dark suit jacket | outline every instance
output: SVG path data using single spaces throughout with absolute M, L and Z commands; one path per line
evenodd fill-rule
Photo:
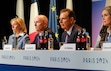
M 55 50 L 59 50 L 59 44 L 55 36 L 55 32 L 54 34 L 50 28 L 47 28 L 43 31 L 47 31 L 49 35 L 50 34 L 51 34 L 53 39 L 54 39 L 54 44 L 53 42 L 54 48 Z M 32 44 L 36 44 L 36 48 L 37 48 L 37 44 L 39 33 L 35 36 L 34 42 L 33 40 Z
M 75 23 L 73 27 L 70 35 L 67 43 L 75 43 L 76 42 L 76 38 L 78 33 L 78 29 L 82 29 L 82 27 L 81 27 L 76 24 Z M 62 34 L 61 41 L 61 42 L 65 42 L 65 40 L 67 33 L 65 30 Z

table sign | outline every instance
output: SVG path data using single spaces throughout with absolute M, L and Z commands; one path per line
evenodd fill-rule
M 76 44 L 74 43 L 64 43 L 60 48 L 60 50 L 73 51 L 77 50 L 76 49 Z
M 3 48 L 3 50 L 12 50 L 12 45 L 8 44 L 5 44 Z
M 102 50 L 110 50 L 111 52 L 111 43 L 109 42 L 104 42 L 102 48 Z
M 36 48 L 35 44 L 25 44 L 25 50 L 36 50 Z

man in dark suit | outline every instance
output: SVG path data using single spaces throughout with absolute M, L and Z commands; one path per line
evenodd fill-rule
M 64 32 L 62 33 L 61 42 L 70 43 L 75 43 L 76 42 L 76 38 L 78 33 L 78 29 L 82 30 L 81 29 L 83 28 L 81 27 L 76 24 L 75 25 L 76 19 L 75 12 L 72 10 L 65 8 L 64 10 L 63 8 L 60 12 L 60 18 L 59 22 L 61 26 L 62 29 L 64 29 Z M 68 39 L 67 37 L 68 35 Z
M 54 39 L 53 42 L 53 49 L 55 50 L 59 50 L 59 44 L 55 36 L 55 35 L 49 27 L 48 29 L 48 18 L 44 15 L 37 15 L 34 20 L 35 28 L 37 33 L 34 37 L 33 35 L 34 39 L 32 43 L 32 44 L 36 44 L 36 48 L 39 49 L 43 48 L 47 46 L 48 48 L 48 44 L 45 44 L 47 45 L 43 44 L 39 44 L 43 41 L 43 43 L 48 42 L 47 38 L 51 37 L 50 36 L 50 34 L 53 39 Z M 42 39 L 43 37 L 43 40 L 40 40 Z M 42 45 L 46 45 L 44 46 Z M 48 49 L 47 47 L 46 49 Z M 40 45 L 42 46 L 39 46 Z

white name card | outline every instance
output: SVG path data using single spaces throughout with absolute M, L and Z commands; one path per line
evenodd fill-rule
M 34 44 L 25 44 L 25 50 L 36 50 L 36 45 Z
M 76 44 L 74 43 L 67 43 L 63 44 L 60 48 L 60 50 L 62 50 L 65 51 L 63 50 L 68 51 L 75 51 L 76 49 Z
M 3 48 L 3 50 L 12 50 L 12 45 L 8 44 L 5 44 Z
M 110 50 L 111 52 L 111 43 L 107 42 L 105 42 L 104 44 L 103 42 L 102 50 Z

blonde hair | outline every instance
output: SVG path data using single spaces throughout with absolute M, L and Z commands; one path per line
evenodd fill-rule
M 10 20 L 10 23 L 11 25 L 14 20 L 17 24 L 19 24 L 21 28 L 20 31 L 26 33 L 27 33 L 27 31 L 25 23 L 22 18 L 14 18 Z
M 108 11 L 108 12 L 110 15 L 111 17 L 111 6 L 106 6 L 108 7 L 103 8 L 102 12 L 104 10 Z

